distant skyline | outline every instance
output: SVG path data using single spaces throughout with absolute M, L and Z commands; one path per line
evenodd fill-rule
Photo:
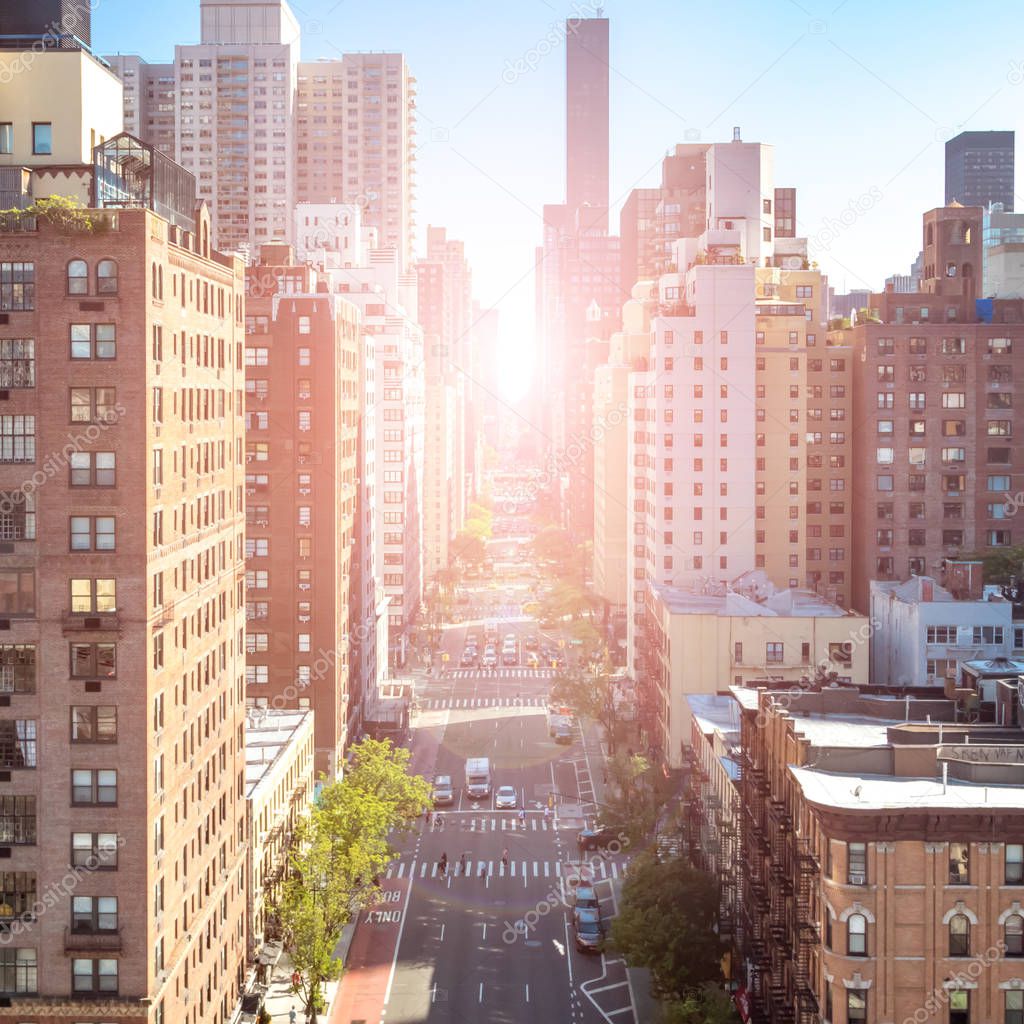
M 776 184 L 798 188 L 798 233 L 809 237 L 811 253 L 836 289 L 881 288 L 887 275 L 907 272 L 920 247 L 921 213 L 944 202 L 944 142 L 963 130 L 1017 130 L 1024 103 L 1024 50 L 1013 42 L 1024 37 L 1024 9 L 980 0 L 965 18 L 962 6 L 944 1 L 921 9 L 871 0 L 785 0 L 768 8 L 751 0 L 684 13 L 670 0 L 636 0 L 602 7 L 611 24 L 611 229 L 617 230 L 618 210 L 631 188 L 657 183 L 661 158 L 676 142 L 727 142 L 738 125 L 744 139 L 775 146 Z M 444 225 L 452 237 L 465 240 L 479 300 L 502 309 L 504 345 L 517 354 L 510 371 L 524 366 L 523 354 L 533 335 L 533 266 L 544 204 L 565 200 L 565 17 L 598 13 L 588 0 L 562 5 L 540 0 L 484 7 L 461 0 L 357 4 L 350 0 L 301 0 L 291 5 L 302 27 L 302 59 L 332 58 L 351 50 L 402 50 L 419 82 L 417 248 L 424 250 L 427 224 Z M 199 40 L 199 0 L 153 0 L 142 19 L 128 0 L 104 0 L 94 8 L 93 41 L 98 52 L 136 52 L 153 61 L 170 59 L 174 44 Z

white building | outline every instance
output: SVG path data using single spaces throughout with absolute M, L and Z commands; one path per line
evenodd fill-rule
M 317 266 L 335 266 L 345 270 L 364 266 L 369 249 L 376 248 L 376 230 L 364 226 L 361 207 L 353 204 L 325 203 L 300 203 L 295 206 L 294 223 L 296 255 L 300 262 L 310 262 Z
M 910 686 L 943 686 L 946 680 L 961 681 L 963 663 L 1009 657 L 1024 650 L 1024 623 L 1014 623 L 1012 603 L 995 588 L 988 588 L 972 597 L 959 599 L 931 577 L 919 576 L 904 582 L 872 581 L 870 588 L 870 615 L 873 628 L 871 648 L 871 683 L 877 685 Z

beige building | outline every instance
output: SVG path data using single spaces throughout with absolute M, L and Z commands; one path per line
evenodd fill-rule
M 595 370 L 592 441 L 594 449 L 594 519 L 593 578 L 595 591 L 613 614 L 625 617 L 629 596 L 627 550 L 633 540 L 628 531 L 627 502 L 626 496 L 630 473 L 628 457 L 630 422 L 628 418 L 630 374 L 649 359 L 651 314 L 656 304 L 655 288 L 651 282 L 640 282 L 632 289 L 632 298 L 623 306 L 623 330 L 611 335 L 608 362 Z
M 0 207 L 25 206 L 33 199 L 53 195 L 74 196 L 83 206 L 90 203 L 89 177 L 82 172 L 91 166 L 93 147 L 122 132 L 122 85 L 110 69 L 84 49 L 50 49 L 40 53 L 0 49 Z
M 281 883 L 286 873 L 293 834 L 298 821 L 312 806 L 314 783 L 314 736 L 312 711 L 250 708 L 246 718 L 245 737 L 249 876 L 247 907 L 247 948 L 251 959 L 264 943 L 281 939 L 279 931 L 269 912 L 281 889 Z
M 643 727 L 669 767 L 681 767 L 692 734 L 683 699 L 692 694 L 712 694 L 756 680 L 771 679 L 797 684 L 834 673 L 838 682 L 868 684 L 868 624 L 865 616 L 849 613 L 806 590 L 777 590 L 757 571 L 734 581 L 730 589 L 710 586 L 703 591 L 653 585 L 648 595 L 644 674 L 641 687 L 641 706 L 649 712 Z

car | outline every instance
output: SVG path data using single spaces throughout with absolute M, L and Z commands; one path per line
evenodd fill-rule
M 525 641 L 526 648 L 531 651 L 536 651 L 539 647 L 539 638 L 535 635 L 528 635 Z
M 481 661 L 482 666 L 486 668 L 496 667 L 498 663 L 497 656 L 493 653 L 485 653 Z
M 454 801 L 454 794 L 451 777 L 447 775 L 436 775 L 433 782 L 432 797 L 434 807 L 451 805 Z
M 603 949 L 604 941 L 604 929 L 599 912 L 592 909 L 576 909 L 573 914 L 573 929 L 576 948 L 581 952 L 599 952 Z
M 573 735 L 571 726 L 565 722 L 559 722 L 554 727 L 554 740 L 556 744 L 570 745 L 573 741 Z
M 465 641 L 466 646 L 476 646 L 478 642 L 477 634 L 473 632 L 468 632 Z
M 514 644 L 516 641 L 516 634 L 512 632 L 505 634 L 504 641 L 506 644 L 510 643 Z
M 475 650 L 466 649 L 463 653 L 460 660 L 460 665 L 463 667 L 468 667 L 475 666 L 478 660 Z
M 574 908 L 578 910 L 585 909 L 592 909 L 600 914 L 600 905 L 596 892 L 591 884 L 581 883 L 576 886 L 574 896 Z
M 578 832 L 576 839 L 577 845 L 580 850 L 593 850 L 605 848 L 618 839 L 618 834 L 617 830 L 608 825 L 596 824 L 592 827 L 587 827 Z
M 516 809 L 518 805 L 517 791 L 513 786 L 500 786 L 496 791 L 495 800 L 495 809 Z
M 527 666 L 533 668 L 538 668 L 540 665 L 540 658 L 536 651 L 530 651 L 527 657 Z
M 513 666 L 517 666 L 518 662 L 518 659 L 515 652 L 504 651 L 502 657 L 502 664 L 507 667 Z

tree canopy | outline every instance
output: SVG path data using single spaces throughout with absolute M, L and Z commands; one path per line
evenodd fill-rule
M 316 805 L 298 827 L 290 855 L 290 869 L 277 909 L 295 968 L 301 976 L 300 993 L 315 1021 L 317 1012 L 323 1009 L 322 984 L 339 976 L 342 964 L 333 956 L 343 928 L 378 893 L 377 879 L 395 856 L 388 839 L 392 832 L 409 828 L 412 821 L 430 805 L 430 783 L 408 772 L 410 752 L 389 742 L 366 739 L 353 748 L 352 762 L 342 780 L 324 786 Z
M 647 967 L 650 971 L 655 995 L 682 1003 L 701 996 L 705 985 L 722 983 L 721 960 L 727 947 L 714 931 L 719 907 L 719 891 L 714 877 L 692 867 L 685 859 L 677 858 L 662 862 L 650 856 L 641 856 L 631 868 L 623 888 L 619 915 L 612 920 L 611 939 L 631 966 Z

